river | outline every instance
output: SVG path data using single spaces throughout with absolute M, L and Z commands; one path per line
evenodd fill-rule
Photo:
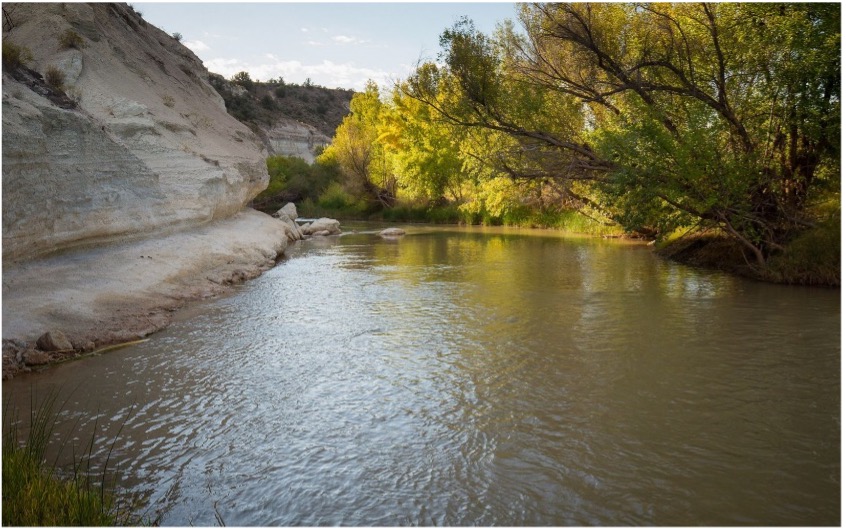
M 3 382 L 4 400 L 27 406 L 30 395 L 56 389 L 65 400 L 62 429 L 76 425 L 76 444 L 83 444 L 97 426 L 95 462 L 101 462 L 114 440 L 110 466 L 118 468 L 127 490 L 144 496 L 151 516 L 161 511 L 161 525 L 319 526 L 470 525 L 840 525 L 840 291 L 771 285 L 661 261 L 643 244 L 564 236 L 556 232 L 446 227 L 412 227 L 404 238 L 388 242 L 362 224 L 357 233 L 293 245 L 280 265 L 222 298 L 195 303 L 179 313 L 173 325 L 143 343 Z

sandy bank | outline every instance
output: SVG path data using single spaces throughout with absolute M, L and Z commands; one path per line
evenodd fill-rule
M 26 351 L 34 346 L 36 339 L 48 330 L 61 330 L 73 344 L 74 351 L 50 355 L 51 362 L 108 345 L 134 340 L 165 327 L 170 321 L 171 313 L 187 301 L 221 293 L 230 285 L 256 276 L 273 265 L 278 255 L 284 251 L 287 242 L 282 222 L 264 214 L 248 209 L 228 219 L 162 237 L 89 249 L 83 249 L 19 264 L 5 264 L 3 271 L 2 305 L 3 369 L 4 379 L 23 369 Z

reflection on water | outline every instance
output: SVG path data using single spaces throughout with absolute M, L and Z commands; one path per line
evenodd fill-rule
M 228 525 L 838 525 L 840 510 L 840 293 L 760 284 L 662 262 L 641 245 L 502 230 L 416 228 L 399 241 L 384 241 L 371 232 L 300 244 L 289 251 L 289 259 L 228 297 L 191 306 L 178 322 L 146 343 L 60 367 L 39 375 L 4 382 L 4 391 L 26 405 L 31 387 L 74 389 L 65 417 L 69 425 L 81 415 L 83 435 L 97 416 L 100 441 L 111 441 L 126 418 L 112 458 L 133 490 L 147 494 L 151 507 L 165 508 L 164 525 L 215 525 L 215 510 Z

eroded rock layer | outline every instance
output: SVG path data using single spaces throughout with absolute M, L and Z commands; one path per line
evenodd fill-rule
M 226 113 L 222 99 L 208 82 L 208 73 L 198 58 L 175 39 L 146 22 L 126 4 L 3 4 L 13 27 L 3 38 L 32 52 L 28 68 L 45 76 L 50 69 L 61 71 L 64 81 L 61 91 L 77 104 L 74 108 L 63 108 L 26 77 L 3 68 L 3 262 L 26 259 L 80 244 L 96 244 L 117 239 L 127 239 L 199 225 L 232 216 L 267 185 L 264 145 L 248 128 Z M 72 31 L 80 40 L 71 48 L 60 37 Z

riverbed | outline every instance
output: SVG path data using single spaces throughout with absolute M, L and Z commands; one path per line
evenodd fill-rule
M 97 428 L 95 462 L 102 461 L 115 441 L 109 465 L 119 469 L 125 488 L 144 497 L 149 515 L 161 514 L 161 525 L 344 526 L 787 525 L 840 525 L 840 291 L 772 285 L 662 261 L 644 244 L 563 235 L 552 231 L 417 226 L 400 239 L 381 239 L 373 225 L 345 226 L 357 232 L 292 245 L 279 265 L 224 297 L 196 303 L 181 311 L 171 326 L 140 344 L 3 382 L 4 399 L 26 407 L 31 393 L 56 389 L 65 398 L 62 429 L 74 426 L 78 445 Z

